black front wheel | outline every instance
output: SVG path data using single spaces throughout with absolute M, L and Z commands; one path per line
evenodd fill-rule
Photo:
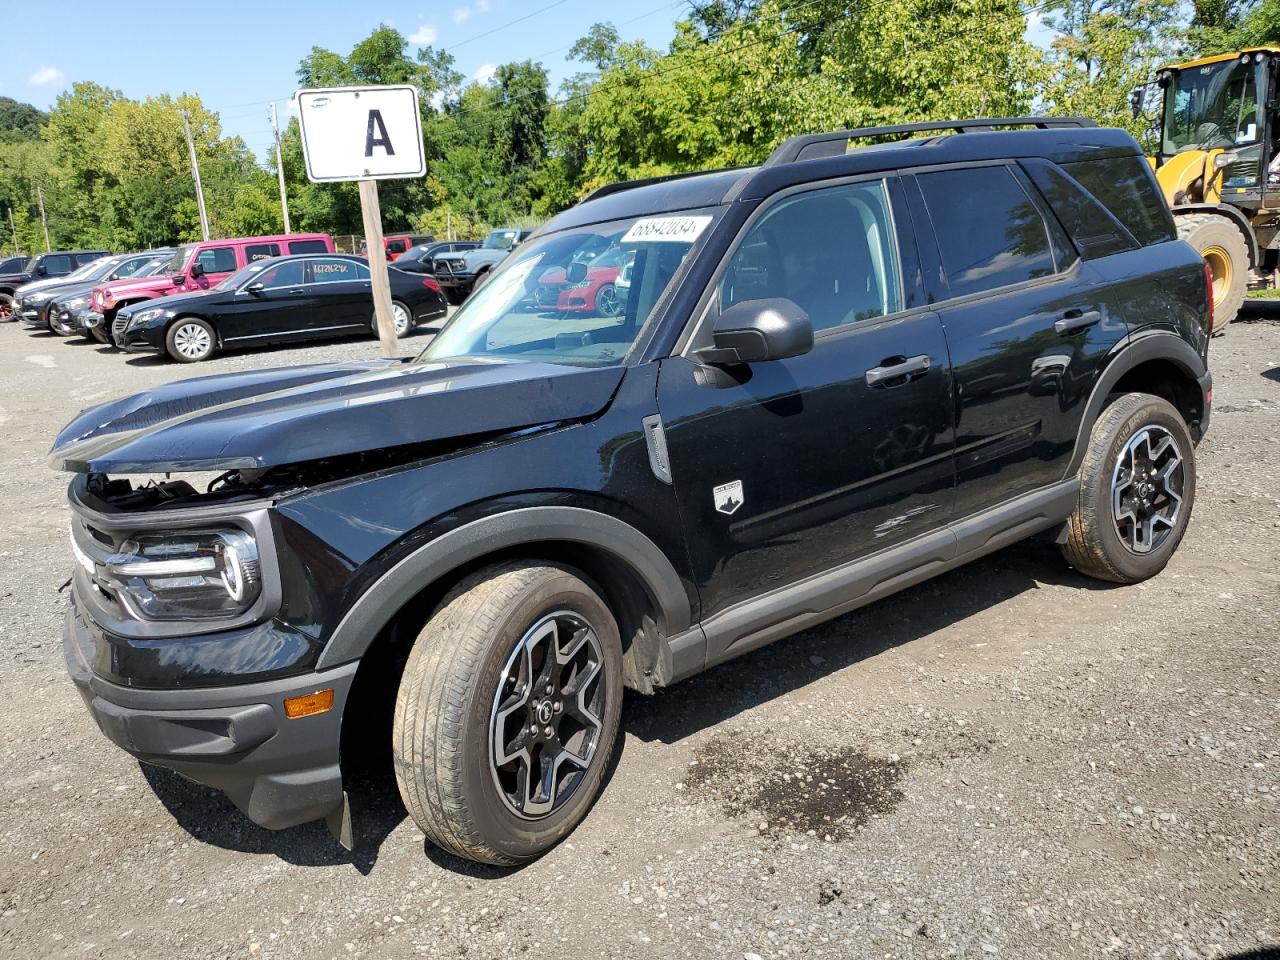
M 585 816 L 599 790 L 618 730 L 622 692 L 621 646 L 615 619 L 596 591 L 571 569 L 532 561 L 514 561 L 486 568 L 465 579 L 452 591 L 419 634 L 402 677 L 396 705 L 393 740 L 397 783 L 410 815 L 433 843 L 459 856 L 484 863 L 514 865 L 536 857 L 563 839 Z

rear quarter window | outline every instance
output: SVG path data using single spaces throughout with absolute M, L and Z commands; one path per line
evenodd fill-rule
M 1073 241 L 1081 256 L 1088 260 L 1136 249 L 1138 245 L 1124 226 L 1088 191 L 1063 170 L 1046 160 L 1035 158 L 1021 161 L 1023 167 Z
M 1081 161 L 1063 164 L 1063 168 L 1105 206 L 1141 244 L 1145 245 L 1175 239 L 1176 231 L 1172 216 L 1163 200 L 1150 167 L 1144 159 L 1137 156 L 1128 156 L 1108 159 Z
M 1055 263 L 1045 222 L 1028 194 L 1006 165 L 994 165 L 923 173 L 916 176 L 932 221 L 951 295 L 958 297 L 999 288 L 1054 274 Z
M 328 252 L 327 244 L 322 240 L 316 239 L 310 239 L 306 240 L 288 241 L 289 252 L 293 254 L 312 253 L 319 253 Z

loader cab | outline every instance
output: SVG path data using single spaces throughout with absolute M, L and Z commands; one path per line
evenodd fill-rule
M 1279 104 L 1276 95 L 1280 50 L 1258 49 L 1219 56 L 1161 69 L 1156 82 L 1163 91 L 1156 169 L 1170 167 L 1160 175 L 1162 186 L 1174 186 L 1178 195 L 1166 197 L 1172 206 L 1184 203 L 1226 203 L 1252 211 L 1264 206 L 1264 199 L 1280 203 L 1280 170 L 1270 169 L 1280 152 L 1280 125 L 1275 121 Z

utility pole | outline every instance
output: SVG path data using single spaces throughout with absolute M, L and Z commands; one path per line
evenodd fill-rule
M 16 255 L 20 253 L 18 237 L 16 230 L 16 224 L 14 219 L 12 206 L 10 206 L 8 210 L 8 214 L 10 222 L 14 245 L 14 254 Z
M 209 228 L 196 152 L 187 114 L 184 110 L 182 114 L 184 133 L 189 151 L 191 170 L 196 192 L 198 209 L 201 224 L 202 236 L 205 241 L 209 240 Z
M 41 184 L 37 184 L 38 197 L 42 223 L 46 245 L 46 253 L 52 249 L 50 240 L 42 188 Z
M 367 259 L 370 270 L 377 331 L 384 356 L 391 358 L 399 356 L 399 345 L 394 326 L 393 311 L 384 246 L 377 181 L 372 179 L 360 179 L 358 184 L 367 249 Z
M 272 101 L 270 111 L 275 147 L 280 196 L 283 218 L 284 234 L 292 233 L 290 222 L 281 152 L 276 103 Z

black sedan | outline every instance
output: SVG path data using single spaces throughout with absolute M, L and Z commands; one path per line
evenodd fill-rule
M 376 334 L 369 267 L 358 255 L 311 254 L 260 259 L 231 275 L 211 290 L 143 302 L 118 311 L 112 333 L 115 344 L 128 352 L 165 352 L 176 361 L 189 363 L 205 360 L 222 348 L 298 342 L 309 339 Z M 435 278 L 401 272 L 393 267 L 388 268 L 397 336 L 408 336 L 418 323 L 445 316 L 448 307 Z

